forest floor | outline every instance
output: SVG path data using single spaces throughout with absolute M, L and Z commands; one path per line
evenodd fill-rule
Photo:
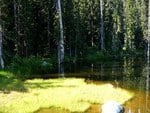
M 122 104 L 133 97 L 134 95 L 135 94 L 124 89 L 114 87 L 113 85 L 108 83 L 102 84 L 97 85 L 92 83 L 86 83 L 84 79 L 74 78 L 61 78 L 42 80 L 44 79 L 37 79 L 22 81 L 10 77 L 8 78 L 6 77 L 4 72 L 0 73 L 0 113 L 33 113 L 37 111 L 42 108 L 49 108 L 53 107 L 62 109 L 67 110 L 70 112 L 76 112 L 80 113 L 80 112 L 84 113 L 86 111 L 90 108 L 91 104 L 102 104 L 107 101 L 114 100 L 112 101 L 117 101 Z

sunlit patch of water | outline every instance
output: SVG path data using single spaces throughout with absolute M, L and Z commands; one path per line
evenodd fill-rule
M 119 61 L 115 61 L 103 62 L 99 65 L 98 66 L 93 64 L 91 68 L 85 68 L 77 70 L 77 72 L 69 74 L 66 74 L 67 77 L 73 76 L 85 78 L 87 83 L 101 84 L 108 83 L 113 84 L 113 87 L 121 87 L 121 88 L 129 90 L 135 93 L 135 95 L 132 99 L 128 101 L 123 105 L 125 108 L 125 113 L 150 113 L 150 88 L 148 87 L 150 83 L 149 79 L 148 81 L 147 79 L 149 75 L 149 73 L 147 69 L 147 63 L 145 59 L 135 59 L 131 58 L 131 59 L 124 58 L 124 59 Z M 101 113 L 101 105 L 95 104 L 91 104 L 91 105 L 90 109 L 85 113 Z M 47 109 L 47 112 L 42 112 L 43 110 L 37 113 L 54 113 L 53 108 L 51 109 Z M 61 110 L 61 113 L 70 113 L 69 111 Z

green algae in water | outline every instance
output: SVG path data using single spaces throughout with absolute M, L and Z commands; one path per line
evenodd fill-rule
M 118 88 L 113 87 L 113 85 L 108 83 L 99 85 L 93 84 L 87 84 L 84 79 L 68 78 L 61 78 L 63 79 L 58 78 L 60 79 L 54 79 L 44 80 L 42 79 L 28 80 L 24 82 L 24 86 L 25 86 L 27 90 L 28 91 L 23 93 L 21 92 L 17 92 L 13 91 L 8 94 L 5 94 L 1 93 L 0 96 L 0 112 L 7 113 L 31 113 L 36 111 L 42 108 L 46 108 L 53 107 L 69 110 L 71 112 L 84 112 L 88 110 L 93 103 L 97 104 L 101 104 L 107 101 L 112 100 L 117 101 L 121 103 L 123 103 L 130 99 L 134 96 L 134 94 L 124 89 Z

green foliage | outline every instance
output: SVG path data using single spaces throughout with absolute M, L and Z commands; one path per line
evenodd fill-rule
M 129 49 L 128 50 L 124 50 L 119 52 L 119 54 L 121 58 L 126 57 L 140 57 L 138 56 L 143 57 L 144 57 L 145 54 L 143 50 Z
M 86 51 L 88 51 L 87 54 L 86 54 L 84 59 L 86 60 L 83 60 L 87 63 L 99 63 L 96 61 L 100 61 L 108 58 L 112 58 L 114 56 L 112 54 L 107 51 L 101 51 L 98 49 L 94 48 L 90 48 Z
M 121 0 L 104 0 L 104 28 L 105 40 L 104 38 L 105 46 L 105 51 L 100 51 L 96 49 L 91 50 L 86 48 L 100 48 L 100 7 L 99 0 L 91 1 L 93 0 L 67 0 L 61 2 L 62 8 L 63 21 L 64 29 L 64 42 L 66 58 L 65 57 L 66 62 L 74 61 L 74 59 L 84 58 L 89 61 L 95 61 L 102 58 L 107 58 L 126 55 L 128 54 L 132 54 L 132 51 L 140 51 L 145 49 L 147 33 L 147 15 L 148 9 L 146 0 L 127 0 L 124 2 Z M 31 74 L 39 73 L 44 72 L 44 73 L 48 72 L 50 66 L 45 67 L 41 66 L 42 58 L 32 58 L 28 56 L 32 56 L 49 57 L 51 61 L 47 61 L 50 65 L 52 61 L 53 63 L 51 56 L 56 55 L 58 51 L 57 50 L 58 41 L 59 33 L 59 25 L 57 9 L 57 2 L 54 0 L 18 0 L 1 0 L 2 12 L 2 17 L 4 58 L 6 65 L 13 61 L 12 66 L 16 73 Z M 12 56 L 17 54 L 21 57 L 16 60 L 15 57 L 12 61 Z M 40 72 L 38 68 L 44 68 Z M 57 61 L 57 57 L 55 57 L 55 61 Z M 30 60 L 32 59 L 34 63 Z M 17 65 L 20 64 L 21 66 Z
M 140 57 L 144 56 L 144 51 L 142 50 L 130 49 L 126 50 L 112 51 L 100 51 L 99 49 L 95 48 L 88 48 L 87 53 L 84 57 L 83 60 L 84 58 L 84 63 L 91 63 L 89 64 L 94 63 L 96 64 L 101 62 L 99 61 L 105 60 L 118 59 L 126 57 L 128 58 L 129 57 L 137 57 L 142 56 Z
M 3 91 L 5 93 L 10 93 L 10 91 L 26 91 L 26 89 L 23 84 L 18 78 L 17 80 L 13 73 L 5 71 L 0 71 L 0 91 Z
M 13 61 L 10 67 L 9 67 L 12 72 L 13 72 L 17 75 L 18 75 L 22 78 L 29 78 L 36 77 L 40 76 L 35 74 L 45 74 L 51 72 L 53 68 L 52 61 L 51 59 L 46 59 L 38 57 L 32 56 L 31 56 L 27 58 L 21 58 L 20 56 L 16 55 L 13 59 Z

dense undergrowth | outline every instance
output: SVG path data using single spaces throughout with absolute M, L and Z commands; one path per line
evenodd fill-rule
M 83 61 L 87 62 L 85 63 L 91 63 L 98 64 L 101 62 L 99 61 L 108 60 L 123 59 L 124 57 L 129 58 L 143 57 L 145 55 L 145 51 L 141 50 L 130 50 L 114 51 L 107 51 L 103 50 L 105 51 L 100 51 L 96 48 L 89 48 L 85 55 L 84 56 Z
M 45 74 L 52 72 L 55 68 L 55 62 L 56 60 L 52 58 L 45 58 L 32 56 L 24 58 L 20 57 L 21 56 L 16 55 L 13 59 L 11 63 L 6 67 L 6 70 L 11 72 L 15 74 L 14 75 L 18 78 L 24 79 L 40 77 L 42 78 L 42 76 L 40 75 Z
M 24 79 L 35 78 L 41 78 L 45 77 L 43 76 L 44 74 L 57 73 L 58 71 L 57 57 L 56 55 L 48 57 L 49 58 L 33 56 L 25 57 L 21 57 L 17 55 L 16 54 L 7 66 L 6 65 L 6 70 L 13 73 L 18 78 Z M 133 57 L 144 56 L 144 52 L 142 51 L 131 50 L 129 51 L 121 51 L 117 53 L 112 51 L 100 51 L 96 48 L 88 48 L 86 54 L 83 54 L 83 55 L 76 58 L 75 57 L 71 57 L 67 54 L 65 55 L 64 64 L 66 71 L 70 66 L 70 64 L 80 63 L 86 65 L 93 63 L 98 65 L 99 64 L 103 61 L 108 60 L 121 59 L 125 57 Z

